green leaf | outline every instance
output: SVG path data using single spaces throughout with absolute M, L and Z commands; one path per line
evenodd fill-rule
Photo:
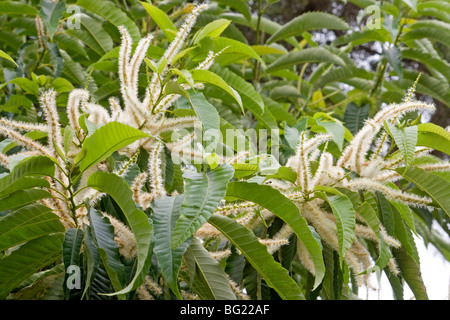
M 216 0 L 214 1 L 228 6 L 234 9 L 241 13 L 247 20 L 247 21 L 251 21 L 251 14 L 249 6 L 242 0 Z
M 428 172 L 424 170 L 413 166 L 406 167 L 398 168 L 395 170 L 405 179 L 416 185 L 420 189 L 426 193 L 433 201 L 436 205 L 443 209 L 444 212 L 450 217 L 450 183 L 444 179 L 437 175 Z
M 193 44 L 197 44 L 203 39 L 206 37 L 216 38 L 219 37 L 222 32 L 228 27 L 231 22 L 230 20 L 224 19 L 218 19 L 209 23 L 198 31 L 194 36 L 193 40 Z
M 157 258 L 158 264 L 165 279 L 168 283 L 171 289 L 180 300 L 181 298 L 178 287 L 178 274 L 183 254 L 189 245 L 191 241 L 186 241 L 181 245 L 175 249 L 171 249 L 170 241 L 175 225 L 179 217 L 181 205 L 184 199 L 184 195 L 180 195 L 176 197 L 165 197 L 160 199 L 156 199 L 152 202 L 151 207 L 153 211 L 152 217 L 153 221 L 154 233 L 153 237 L 154 247 L 153 251 Z
M 7 256 L 0 260 L 0 299 L 4 299 L 9 293 L 23 281 L 40 270 L 61 258 L 62 246 L 64 235 L 62 232 L 58 232 L 43 236 L 32 240 L 24 244 Z
M 42 199 L 51 198 L 52 196 L 50 193 L 44 190 L 36 189 L 31 189 L 27 190 L 19 190 L 4 197 L 0 199 L 0 212 L 5 210 L 14 209 L 28 204 L 37 202 L 37 201 Z
M 0 219 L 0 252 L 6 249 L 23 243 L 52 233 L 65 231 L 57 215 L 53 213 L 51 209 L 45 206 L 36 203 L 25 206 L 10 213 Z
M 25 190 L 27 184 L 20 181 L 26 181 L 27 178 L 30 183 L 32 177 L 53 176 L 55 171 L 55 164 L 50 158 L 43 156 L 33 156 L 25 159 L 20 162 L 14 167 L 13 171 L 4 177 L 0 179 L 0 194 L 5 195 L 13 192 L 18 190 L 17 188 L 13 188 L 12 185 L 15 183 L 20 183 Z M 41 186 L 45 186 L 45 182 L 42 183 Z M 31 186 L 27 187 L 30 188 Z
M 139 29 L 135 22 L 124 12 L 110 2 L 105 0 L 89 1 L 91 0 L 78 0 L 77 4 L 87 10 L 100 16 L 111 23 L 117 27 L 122 25 L 126 27 L 133 41 L 137 41 L 141 38 Z
M 273 116 L 268 113 L 264 115 L 264 101 L 254 87 L 244 79 L 226 68 L 222 68 L 217 65 L 213 65 L 209 70 L 217 74 L 218 75 L 233 88 L 238 92 L 241 97 L 244 107 L 252 112 L 255 117 L 267 128 L 278 128 L 277 122 Z
M 296 36 L 300 35 L 305 31 L 321 29 L 338 30 L 348 30 L 349 26 L 346 22 L 334 15 L 323 12 L 307 12 L 293 19 L 283 26 L 268 39 L 267 42 L 269 44 L 273 42 L 281 40 L 287 38 L 291 36 Z
M 74 162 L 79 163 L 81 173 L 93 165 L 105 159 L 114 152 L 122 148 L 139 139 L 146 137 L 150 137 L 149 135 L 139 130 L 127 125 L 117 122 L 110 122 L 105 125 L 95 130 L 93 134 L 86 138 L 83 144 L 81 152 L 75 157 Z
M 443 128 L 432 123 L 423 123 L 418 125 L 418 133 L 417 146 L 423 146 L 432 148 L 450 155 L 450 133 Z
M 215 151 L 218 140 L 218 135 L 220 132 L 220 118 L 217 109 L 211 104 L 207 100 L 203 94 L 199 92 L 190 95 L 189 101 L 197 116 L 200 120 L 202 124 L 204 133 L 208 135 L 208 139 L 212 138 L 211 144 L 209 147 L 210 151 Z
M 179 246 L 207 221 L 224 197 L 226 192 L 227 185 L 234 173 L 232 166 L 224 164 L 206 174 L 185 171 L 183 175 L 186 181 L 185 190 L 185 197 L 180 209 L 180 216 L 175 226 L 171 241 L 171 246 L 173 250 Z
M 267 175 L 265 179 L 266 182 L 269 179 L 279 179 L 289 181 L 295 184 L 297 179 L 297 174 L 291 167 L 287 167 L 283 166 L 279 168 L 275 174 Z
M 195 276 L 193 280 L 194 283 L 192 287 L 203 300 L 236 300 L 236 297 L 232 291 L 227 277 L 219 262 L 211 256 L 211 255 L 196 238 L 193 238 L 192 242 L 186 252 L 186 255 L 191 255 L 193 260 L 195 261 Z
M 62 252 L 64 265 L 64 269 L 67 270 L 71 266 L 80 266 L 80 256 L 84 235 L 83 230 L 76 228 L 68 228 L 65 233 L 64 240 L 62 248 Z M 69 289 L 67 285 L 68 275 L 65 271 L 65 277 L 64 281 L 66 285 L 64 285 L 64 291 L 66 299 L 69 299 L 70 297 Z
M 140 1 L 140 2 L 147 12 L 163 32 L 168 39 L 169 41 L 173 41 L 175 37 L 174 32 L 176 33 L 177 29 L 168 16 L 165 12 L 158 8 L 158 7 L 146 2 Z
M 303 243 L 309 252 L 314 264 L 316 275 L 314 286 L 315 289 L 321 282 L 325 273 L 325 269 L 320 245 L 314 237 L 306 221 L 301 215 L 297 206 L 291 200 L 287 198 L 277 190 L 267 185 L 260 185 L 255 183 L 239 182 L 230 182 L 227 191 L 227 196 L 234 197 L 238 199 L 254 202 L 270 211 L 276 215 L 290 226 L 298 237 Z
M 0 57 L 3 58 L 4 58 L 12 62 L 17 66 L 18 66 L 16 62 L 6 53 L 4 51 L 0 50 Z
M 369 116 L 370 104 L 365 104 L 360 107 L 353 103 L 349 103 L 346 108 L 344 114 L 343 120 L 345 125 L 350 132 L 354 135 L 364 126 L 365 121 Z
M 403 0 L 401 1 L 412 9 L 417 12 L 417 4 L 418 0 Z
M 240 60 L 244 59 L 253 58 L 263 63 L 264 63 L 260 56 L 256 53 L 252 47 L 240 41 L 228 38 L 223 37 L 219 37 L 214 40 L 214 51 L 218 52 L 226 48 L 228 48 L 218 57 L 214 60 L 221 65 L 227 65 Z
M 332 136 L 332 140 L 335 142 L 338 147 L 340 151 L 342 151 L 344 142 L 345 130 L 343 126 L 339 123 L 330 121 L 322 121 L 317 124 L 325 128 L 326 132 Z
M 402 276 L 407 283 L 411 290 L 414 294 L 417 300 L 428 300 L 428 297 L 425 285 L 422 278 L 420 269 L 420 265 L 408 254 L 404 248 L 400 248 L 393 250 L 394 255 Z
M 220 88 L 229 94 L 238 104 L 244 113 L 243 103 L 240 96 L 238 92 L 234 89 L 225 81 L 218 75 L 208 70 L 203 70 L 197 69 L 195 70 L 191 70 L 192 77 L 195 82 L 208 83 L 216 86 Z
M 386 58 L 389 63 L 399 77 L 403 77 L 402 60 L 402 54 L 400 50 L 397 46 L 393 46 L 388 48 L 384 47 L 383 48 L 383 54 Z
M 79 39 L 87 45 L 90 48 L 96 52 L 99 56 L 103 56 L 109 52 L 113 49 L 113 42 L 110 35 L 106 31 L 103 27 L 102 23 L 96 20 L 85 14 L 78 14 L 73 16 L 74 19 L 78 19 L 82 28 L 78 29 L 71 29 L 67 30 L 68 34 L 75 37 Z
M 418 137 L 418 126 L 413 126 L 400 128 L 395 125 L 389 125 L 388 123 L 389 130 L 395 141 L 395 142 L 403 156 L 406 166 L 410 164 L 413 159 Z
M 347 196 L 336 189 L 331 187 L 325 187 L 317 186 L 316 191 L 325 191 L 322 193 L 317 193 L 315 194 L 328 202 L 336 219 L 337 232 L 338 236 L 339 253 L 339 257 L 341 265 L 342 266 L 345 257 L 348 250 L 351 246 L 355 237 L 355 223 L 356 225 L 355 211 L 352 203 Z M 328 195 L 325 193 L 330 193 L 333 195 Z
M 283 300 L 305 300 L 304 296 L 300 288 L 297 284 L 290 276 L 287 270 L 280 265 L 268 252 L 266 247 L 260 243 L 257 237 L 249 230 L 232 219 L 228 217 L 214 214 L 209 218 L 208 222 L 210 223 L 226 236 L 231 243 L 244 255 L 247 260 L 257 271 L 262 277 L 268 285 L 276 291 Z
M 35 16 L 38 14 L 38 10 L 32 6 L 29 5 L 25 3 L 14 1 L 4 1 L 0 2 L 0 14 L 11 15 L 26 15 Z
M 120 259 L 119 248 L 114 239 L 114 228 L 108 218 L 95 209 L 91 208 L 89 211 L 88 216 L 90 224 L 90 230 L 98 250 L 104 266 L 108 274 L 108 276 L 115 291 L 120 291 L 125 284 L 126 278 L 125 268 Z M 119 298 L 124 299 L 126 295 L 119 295 Z
M 320 47 L 310 48 L 303 49 L 299 51 L 292 51 L 282 56 L 276 60 L 267 67 L 266 72 L 269 73 L 273 71 L 281 69 L 288 68 L 295 65 L 307 63 L 317 63 L 321 62 L 330 63 L 336 64 L 341 66 L 345 66 L 345 62 L 337 55 L 324 48 Z
M 41 9 L 39 13 L 49 33 L 50 38 L 52 41 L 53 36 L 57 29 L 59 25 L 59 20 L 62 16 L 66 9 L 64 1 L 60 1 L 56 2 L 52 0 L 44 0 L 40 2 L 41 6 Z
M 118 205 L 124 214 L 128 224 L 136 239 L 138 254 L 135 275 L 127 287 L 113 294 L 125 294 L 137 288 L 143 282 L 144 278 L 148 271 L 151 256 L 149 252 L 153 230 L 153 228 L 144 212 L 136 208 L 135 202 L 133 200 L 133 194 L 128 184 L 120 177 L 114 174 L 105 172 L 97 171 L 90 175 L 88 179 L 87 186 L 91 187 L 101 192 L 109 194 Z

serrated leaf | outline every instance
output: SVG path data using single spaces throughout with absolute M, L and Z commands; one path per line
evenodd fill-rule
M 316 191 L 323 191 L 323 193 L 315 193 L 321 198 L 328 202 L 336 219 L 336 223 L 338 238 L 339 252 L 339 256 L 341 267 L 347 252 L 354 240 L 355 236 L 355 223 L 356 225 L 355 211 L 352 203 L 347 196 L 336 189 L 331 187 L 325 187 L 317 186 Z M 326 193 L 329 193 L 333 195 L 327 195 Z
M 159 8 L 158 7 L 146 2 L 140 1 L 140 2 L 147 12 L 163 32 L 168 39 L 169 41 L 173 41 L 175 37 L 174 33 L 170 31 L 178 32 L 177 31 L 177 29 L 167 14 Z
M 109 194 L 119 206 L 126 218 L 128 224 L 136 240 L 138 254 L 135 274 L 128 286 L 118 292 L 113 293 L 113 295 L 129 293 L 143 283 L 144 278 L 148 271 L 151 256 L 149 251 L 153 232 L 153 228 L 146 214 L 140 210 L 136 208 L 136 204 L 133 200 L 133 194 L 128 184 L 120 177 L 114 174 L 105 172 L 97 171 L 90 175 L 88 179 L 87 186 L 91 187 L 101 192 Z
M 264 279 L 267 284 L 277 292 L 282 299 L 287 300 L 304 300 L 305 298 L 300 288 L 294 280 L 289 275 L 288 271 L 277 262 L 273 258 L 268 252 L 266 247 L 259 242 L 257 237 L 249 230 L 229 217 L 213 214 L 208 221 L 210 223 L 226 236 L 231 243 L 244 255 L 247 260 L 257 271 Z
M 308 250 L 313 261 L 316 274 L 314 286 L 315 288 L 319 285 L 323 278 L 325 271 L 320 245 L 314 237 L 305 220 L 301 215 L 297 206 L 291 200 L 287 198 L 277 190 L 267 185 L 260 185 L 255 183 L 239 182 L 230 182 L 227 189 L 227 196 L 234 197 L 238 199 L 254 202 L 272 212 L 289 225 Z
M 157 258 L 158 264 L 165 279 L 176 296 L 181 300 L 181 296 L 179 292 L 177 278 L 183 254 L 189 245 L 190 241 L 186 241 L 181 245 L 175 249 L 171 249 L 170 241 L 175 225 L 179 217 L 181 204 L 183 203 L 184 195 L 180 195 L 176 197 L 166 197 L 159 199 L 153 200 L 151 207 L 153 211 L 152 219 L 153 219 L 154 234 L 153 238 L 154 246 L 154 253 Z
M 57 215 L 53 213 L 51 209 L 45 206 L 36 203 L 25 206 L 10 213 L 0 219 L 0 251 L 4 251 L 6 249 L 23 243 L 52 233 L 65 231 Z
M 95 209 L 91 208 L 88 214 L 88 218 L 90 222 L 90 230 L 109 278 L 113 286 L 115 291 L 120 291 L 125 284 L 126 278 L 125 268 L 120 259 L 119 248 L 114 239 L 114 228 L 108 218 Z M 124 299 L 125 295 L 119 293 L 119 299 Z
M 195 271 L 194 281 L 193 287 L 203 299 L 210 300 L 236 300 L 236 297 L 231 289 L 228 278 L 217 260 L 213 258 L 210 254 L 196 238 L 193 238 L 191 244 L 187 250 L 189 254 L 191 254 L 195 263 Z
M 185 197 L 180 209 L 180 215 L 172 235 L 171 244 L 172 249 L 176 249 L 179 246 L 206 222 L 218 206 L 220 201 L 224 198 L 226 191 L 227 185 L 234 173 L 232 166 L 224 164 L 206 174 L 185 171 L 183 175 L 186 181 L 185 190 Z
M 245 111 L 243 105 L 242 100 L 238 92 L 234 89 L 225 81 L 218 75 L 208 70 L 203 70 L 197 69 L 195 70 L 191 70 L 192 77 L 195 82 L 206 83 L 214 85 L 220 88 L 229 94 L 238 104 L 243 112 Z
M 133 41 L 137 41 L 141 38 L 139 29 L 136 24 L 127 14 L 117 7 L 113 5 L 108 1 L 102 0 L 93 1 L 87 0 L 78 0 L 77 4 L 85 9 L 102 17 L 117 27 L 122 25 L 126 27 Z
M 64 235 L 62 232 L 58 232 L 43 236 L 32 240 L 24 244 L 7 256 L 0 260 L 0 299 L 4 299 L 7 295 L 10 292 L 23 281 L 38 271 L 61 258 L 62 246 Z
M 360 107 L 353 103 L 349 103 L 345 109 L 343 121 L 348 130 L 354 135 L 364 126 L 365 121 L 369 116 L 370 105 L 368 104 L 363 105 Z
M 450 183 L 444 179 L 439 176 L 414 166 L 410 166 L 406 168 L 397 168 L 396 171 L 405 179 L 413 183 L 420 189 L 426 193 L 433 201 L 436 205 L 443 209 L 444 212 L 450 217 Z
M 41 16 L 44 23 L 49 33 L 50 39 L 53 39 L 53 36 L 57 29 L 59 25 L 59 20 L 62 16 L 66 9 L 64 1 L 60 1 L 56 2 L 52 0 L 44 0 L 40 2 L 41 8 L 39 15 Z
M 79 163 L 81 172 L 83 172 L 90 167 L 99 162 L 105 159 L 114 152 L 122 148 L 139 139 L 146 137 L 150 137 L 149 135 L 139 130 L 127 125 L 117 122 L 109 122 L 96 130 L 88 137 L 84 141 L 81 152 L 75 157 L 74 162 Z
M 8 194 L 6 197 L 0 198 L 0 212 L 3 211 L 27 205 L 31 203 L 34 203 L 42 199 L 51 198 L 52 196 L 50 193 L 44 190 L 36 189 L 30 189 L 28 190 L 19 190 L 13 193 Z
M 266 72 L 269 73 L 273 71 L 281 69 L 288 68 L 295 65 L 307 63 L 318 63 L 323 62 L 336 64 L 341 66 L 345 66 L 345 62 L 337 55 L 324 48 L 320 47 L 310 48 L 303 49 L 299 51 L 292 51 L 282 56 L 276 60 L 267 67 Z
M 323 12 L 307 12 L 293 19 L 284 25 L 267 40 L 268 44 L 293 36 L 301 35 L 305 31 L 321 29 L 338 30 L 348 30 L 349 26 L 346 22 L 334 15 Z
M 409 165 L 413 159 L 418 137 L 418 126 L 413 126 L 400 128 L 395 125 L 388 124 L 389 130 L 394 139 L 396 144 L 400 151 L 403 156 L 406 165 Z
M 443 128 L 432 123 L 423 123 L 418 125 L 418 133 L 417 146 L 423 146 L 432 148 L 450 155 L 450 133 Z

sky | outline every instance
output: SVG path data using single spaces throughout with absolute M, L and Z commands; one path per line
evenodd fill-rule
M 429 244 L 426 248 L 423 240 L 419 238 L 415 238 L 416 245 L 419 253 L 421 267 L 421 271 L 425 286 L 426 286 L 429 300 L 449 300 L 450 290 L 450 262 L 446 261 L 433 245 Z M 367 290 L 364 288 L 359 288 L 359 297 L 363 299 L 372 300 L 393 300 L 392 289 L 386 276 L 383 272 L 380 281 L 377 280 L 377 276 L 374 274 L 372 278 L 372 284 L 378 289 L 375 291 L 371 290 Z M 407 300 L 414 299 L 414 295 L 407 285 L 406 283 L 404 286 L 404 299 Z

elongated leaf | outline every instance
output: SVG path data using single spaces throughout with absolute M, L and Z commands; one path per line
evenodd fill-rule
M 437 175 L 428 172 L 422 169 L 412 166 L 406 168 L 399 168 L 395 170 L 407 180 L 413 183 L 432 198 L 434 203 L 443 209 L 444 212 L 450 217 L 450 183 Z
M 288 68 L 294 65 L 308 63 L 314 63 L 323 62 L 336 64 L 342 66 L 346 64 L 340 57 L 326 49 L 321 47 L 317 47 L 315 48 L 309 48 L 298 51 L 292 51 L 280 57 L 267 67 L 266 72 L 270 73 L 270 72 L 281 69 Z
M 109 1 L 101 0 L 94 1 L 86 0 L 78 0 L 77 4 L 85 9 L 102 17 L 117 27 L 122 25 L 126 27 L 131 36 L 134 41 L 137 41 L 141 38 L 139 29 L 134 21 L 124 12 Z
M 175 35 L 173 31 L 177 32 L 177 29 L 165 12 L 163 11 L 159 8 L 158 7 L 146 2 L 142 1 L 140 1 L 140 2 L 147 12 L 159 27 L 164 33 L 167 38 L 172 42 L 175 37 Z
M 26 243 L 9 255 L 0 260 L 0 299 L 4 299 L 7 295 L 10 292 L 24 280 L 41 269 L 61 258 L 62 246 L 64 237 L 64 233 L 59 232 L 43 236 L 32 240 Z
M 396 46 L 395 46 L 387 48 L 383 47 L 383 54 L 386 58 L 389 63 L 399 77 L 403 77 L 403 71 L 401 63 L 402 61 L 402 54 L 398 47 Z
M 201 283 L 201 285 L 195 285 L 192 287 L 203 289 L 199 293 L 208 300 L 236 300 L 236 297 L 232 291 L 225 273 L 217 260 L 213 258 L 210 254 L 196 238 L 193 238 L 192 242 L 187 250 L 186 254 L 190 254 L 195 262 L 195 281 Z
M 28 204 L 37 202 L 39 200 L 52 197 L 50 193 L 46 191 L 38 189 L 32 189 L 28 190 L 20 190 L 6 196 L 7 197 L 0 198 L 0 212 L 5 210 L 12 209 L 23 206 Z
M 197 173 L 186 171 L 183 175 L 186 181 L 185 192 L 185 197 L 180 209 L 180 216 L 176 224 L 171 241 L 171 246 L 173 250 L 179 246 L 207 221 L 219 204 L 225 195 L 228 183 L 232 177 L 234 172 L 233 167 L 227 164 L 223 164 L 207 174 Z
M 62 15 L 66 8 L 64 2 L 60 1 L 56 2 L 51 0 L 44 0 L 40 2 L 41 8 L 40 13 L 39 13 L 49 33 L 51 39 L 53 39 L 53 36 L 57 29 L 59 25 L 59 19 L 62 18 Z
M 239 250 L 243 254 L 247 260 L 257 271 L 264 279 L 267 284 L 277 292 L 282 299 L 289 300 L 305 300 L 304 296 L 301 290 L 297 284 L 289 275 L 288 271 L 277 262 L 273 258 L 268 252 L 266 247 L 259 242 L 257 237 L 249 230 L 232 219 L 227 217 L 213 214 L 208 221 L 210 223 L 225 235 Z
M 400 128 L 394 125 L 389 125 L 389 130 L 393 137 L 395 142 L 403 156 L 406 165 L 408 166 L 411 162 L 414 156 L 414 152 L 417 144 L 418 134 L 418 126 L 412 126 L 408 127 Z
M 423 146 L 432 148 L 440 151 L 450 155 L 450 133 L 443 128 L 434 124 L 430 123 L 424 123 L 418 125 L 418 133 L 417 146 Z
M 240 41 L 228 38 L 219 37 L 214 40 L 214 51 L 218 52 L 226 48 L 228 48 L 220 56 L 215 59 L 215 61 L 222 65 L 227 65 L 233 62 L 238 61 L 244 59 L 253 58 L 263 63 L 264 63 L 258 54 L 254 51 L 252 47 Z M 230 58 L 226 56 L 231 55 L 232 57 Z
M 196 33 L 193 40 L 193 44 L 196 44 L 206 37 L 216 38 L 228 27 L 231 22 L 230 20 L 224 19 L 218 19 L 209 23 L 201 29 Z
M 306 221 L 301 215 L 297 206 L 291 200 L 287 198 L 277 190 L 267 185 L 260 185 L 255 183 L 237 182 L 230 182 L 227 191 L 227 195 L 235 198 L 253 202 L 265 208 L 275 214 L 290 226 L 298 237 L 303 243 L 310 254 L 313 261 L 316 274 L 314 289 L 321 283 L 325 272 L 325 269 L 320 245 L 314 237 Z
M 325 191 L 322 194 L 318 193 L 319 196 L 328 202 L 336 219 L 336 223 L 338 236 L 339 256 L 341 267 L 348 250 L 354 241 L 355 235 L 355 223 L 356 225 L 355 213 L 352 202 L 350 201 L 348 197 L 336 189 L 331 187 L 325 187 L 317 186 L 315 190 Z M 325 193 L 330 193 L 333 195 L 328 195 Z
M 65 234 L 64 239 L 62 250 L 64 266 L 64 270 L 68 270 L 69 267 L 74 266 L 80 266 L 80 255 L 82 244 L 84 238 L 84 234 L 82 230 L 77 228 L 71 228 L 66 230 Z M 65 272 L 64 282 L 65 282 L 64 288 L 64 292 L 67 299 L 71 298 L 70 297 L 69 287 L 67 285 L 68 276 L 69 276 L 67 272 Z
M 81 173 L 93 165 L 105 159 L 114 152 L 141 138 L 149 137 L 149 135 L 139 130 L 127 125 L 117 122 L 110 122 L 105 125 L 95 130 L 93 134 L 86 138 L 83 144 L 81 151 L 74 160 L 75 163 L 79 163 Z
M 14 1 L 3 1 L 1 2 L 0 3 L 0 14 L 13 15 L 28 15 L 35 16 L 38 14 L 38 10 L 35 8 L 25 3 Z
M 90 230 L 99 252 L 101 258 L 115 291 L 120 291 L 125 284 L 126 279 L 125 268 L 120 259 L 119 249 L 117 244 L 114 240 L 114 228 L 108 218 L 107 218 L 95 209 L 91 208 L 89 211 L 88 216 L 90 223 Z M 125 295 L 119 295 L 119 298 L 125 298 Z
M 57 215 L 53 213 L 51 209 L 45 206 L 38 204 L 30 204 L 12 212 L 0 219 L 0 251 L 4 251 L 6 249 L 23 243 L 52 233 L 65 231 Z
M 428 297 L 425 285 L 422 278 L 420 269 L 420 265 L 408 254 L 404 248 L 400 248 L 398 249 L 394 249 L 394 256 L 401 272 L 402 277 L 404 278 L 413 293 L 418 300 L 428 300 Z
M 264 113 L 264 102 L 260 95 L 254 88 L 251 84 L 246 81 L 241 77 L 235 74 L 226 68 L 222 68 L 217 65 L 213 65 L 209 70 L 217 74 L 233 88 L 238 92 L 241 97 L 244 107 L 252 112 L 255 117 L 267 128 L 277 128 L 278 126 L 276 121 L 274 117 L 268 112 Z
M 17 64 L 8 54 L 1 50 L 0 51 L 0 57 L 3 58 L 4 58 L 12 62 L 17 66 Z
M 153 239 L 154 245 L 154 252 L 157 258 L 159 266 L 164 277 L 168 283 L 172 291 L 181 299 L 177 283 L 177 278 L 183 254 L 189 245 L 191 241 L 186 241 L 176 249 L 172 249 L 170 245 L 170 241 L 176 222 L 179 218 L 181 205 L 184 199 L 184 195 L 180 195 L 176 197 L 165 197 L 160 199 L 156 199 L 152 204 L 153 213 L 152 217 L 153 221 L 154 233 Z
M 121 178 L 115 174 L 97 171 L 92 174 L 88 180 L 87 185 L 95 189 L 110 195 L 118 205 L 124 214 L 136 240 L 138 254 L 135 275 L 127 287 L 113 294 L 125 294 L 137 288 L 143 282 L 144 278 L 148 271 L 151 256 L 149 253 L 150 245 L 153 232 L 153 228 L 148 219 L 145 213 L 137 209 L 132 197 L 132 192 L 128 184 Z
M 218 75 L 208 70 L 202 70 L 196 69 L 198 70 L 191 70 L 192 77 L 195 82 L 208 83 L 216 86 L 220 88 L 226 92 L 232 97 L 234 98 L 243 111 L 244 109 L 241 98 L 238 92 L 234 89 Z
M 23 177 L 21 177 L 12 183 L 5 189 L 0 191 L 0 197 L 4 197 L 10 194 L 24 189 L 38 187 L 42 188 L 46 188 L 50 187 L 50 183 L 46 180 L 41 178 Z
M 307 12 L 295 18 L 283 26 L 268 39 L 267 42 L 269 44 L 273 42 L 281 40 L 291 36 L 297 36 L 301 34 L 306 31 L 320 29 L 345 30 L 349 29 L 349 25 L 344 21 L 334 15 L 323 12 Z
M 353 103 L 349 103 L 345 109 L 344 116 L 343 120 L 345 125 L 354 136 L 364 125 L 365 121 L 369 116 L 370 105 L 366 104 L 360 107 Z
M 53 176 L 55 171 L 55 164 L 52 160 L 47 157 L 43 156 L 32 156 L 34 157 L 29 157 L 23 160 L 16 165 L 11 173 L 4 177 L 0 179 L 0 193 L 6 194 L 10 193 L 10 188 L 12 184 L 18 181 L 22 178 L 27 176 L 31 177 L 48 176 Z
M 218 136 L 220 132 L 220 118 L 217 109 L 211 104 L 207 100 L 203 94 L 199 92 L 200 93 L 191 94 L 189 101 L 197 116 L 201 121 L 205 137 L 204 141 L 208 141 L 208 145 L 204 147 L 210 152 L 215 152 L 217 144 L 219 140 Z
M 99 56 L 103 56 L 109 52 L 113 49 L 113 42 L 110 36 L 104 29 L 101 23 L 98 21 L 85 14 L 77 14 L 73 16 L 74 19 L 78 19 L 82 28 L 78 29 L 71 29 L 67 30 L 67 33 L 79 39 L 85 43 L 89 47 L 96 52 Z

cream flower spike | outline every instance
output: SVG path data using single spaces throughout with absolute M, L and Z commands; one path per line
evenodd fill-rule
M 203 4 L 195 7 L 185 20 L 182 25 L 173 41 L 172 41 L 161 59 L 166 59 L 167 64 L 160 75 L 154 74 L 150 82 L 150 87 L 149 92 L 150 98 L 149 104 L 147 108 L 150 109 L 158 98 L 160 89 L 159 77 L 163 78 L 172 62 L 173 59 L 180 50 L 184 44 L 188 36 L 196 21 L 199 14 L 209 6 L 207 4 Z

